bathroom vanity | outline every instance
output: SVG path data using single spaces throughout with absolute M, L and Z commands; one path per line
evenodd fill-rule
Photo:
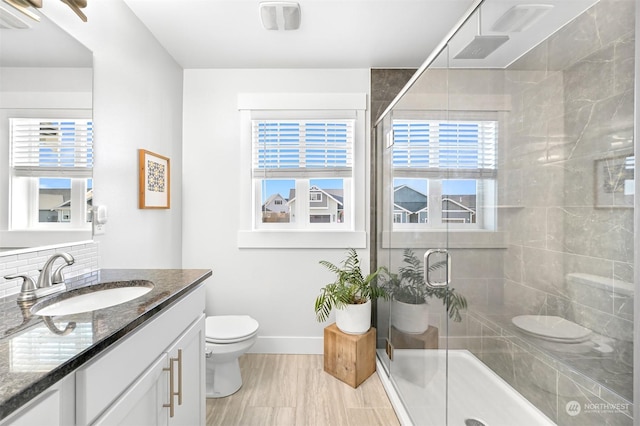
M 205 417 L 204 308 L 205 294 L 204 281 L 213 274 L 208 270 L 101 270 L 68 281 L 69 290 L 93 284 L 126 280 L 149 280 L 155 285 L 152 290 L 136 299 L 107 308 L 49 319 L 28 314 L 17 305 L 16 296 L 0 299 L 0 313 L 6 320 L 2 323 L 0 343 L 0 425 L 17 424 L 41 424 L 45 418 L 49 425 L 126 423 L 131 424 L 204 424 Z

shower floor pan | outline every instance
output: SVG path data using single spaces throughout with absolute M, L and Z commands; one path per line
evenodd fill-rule
M 444 350 L 395 349 L 394 360 L 391 364 L 391 380 L 395 385 L 399 398 L 407 409 L 409 416 L 415 425 L 452 426 L 478 425 L 483 424 L 487 426 L 532 426 L 555 425 L 550 419 L 471 353 L 466 350 L 449 350 L 448 365 Z M 449 392 L 448 405 L 448 424 L 445 419 L 445 392 Z M 448 368 L 448 383 L 445 382 Z

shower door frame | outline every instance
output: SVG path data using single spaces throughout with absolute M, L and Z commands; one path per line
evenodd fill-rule
M 636 0 L 635 21 L 635 74 L 634 79 L 635 91 L 634 151 L 636 154 L 636 162 L 635 166 L 637 166 L 637 154 L 640 148 L 640 144 L 638 136 L 640 136 L 640 59 L 640 20 L 640 5 Z M 640 242 L 638 236 L 638 230 L 640 227 L 640 190 L 639 185 L 635 185 L 634 204 L 634 274 L 635 290 L 637 293 L 640 280 L 640 246 Z M 640 366 L 640 297 L 634 296 L 634 366 Z M 640 398 L 640 368 L 634 368 L 633 379 L 634 386 L 633 397 L 634 404 L 633 411 L 634 418 L 636 422 L 640 419 L 640 404 L 637 399 Z

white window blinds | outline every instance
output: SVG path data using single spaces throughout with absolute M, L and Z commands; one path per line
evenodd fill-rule
M 10 120 L 11 142 L 11 165 L 16 175 L 29 176 L 50 176 L 55 175 L 84 176 L 90 177 L 93 164 L 93 125 L 91 120 L 83 119 L 35 119 L 14 118 Z
M 354 120 L 293 120 L 289 121 L 275 120 L 252 120 L 253 170 L 253 177 L 350 177 L 353 159 Z
M 495 176 L 496 170 L 497 121 L 448 121 L 426 120 L 394 120 L 393 127 L 393 164 L 394 170 L 418 170 L 428 173 L 439 173 L 446 171 L 449 177 L 488 177 Z

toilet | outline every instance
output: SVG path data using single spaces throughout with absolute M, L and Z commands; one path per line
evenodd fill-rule
M 549 341 L 561 343 L 580 343 L 590 339 L 592 331 L 573 322 L 557 316 L 537 315 L 521 315 L 512 318 L 513 324 L 521 331 L 534 337 Z
M 205 351 L 206 357 L 206 397 L 211 398 L 219 398 L 228 396 L 238 391 L 242 385 L 242 381 L 238 358 L 252 347 L 256 340 L 259 326 L 258 321 L 247 315 L 226 315 L 224 316 L 210 316 L 206 318 L 206 336 Z

